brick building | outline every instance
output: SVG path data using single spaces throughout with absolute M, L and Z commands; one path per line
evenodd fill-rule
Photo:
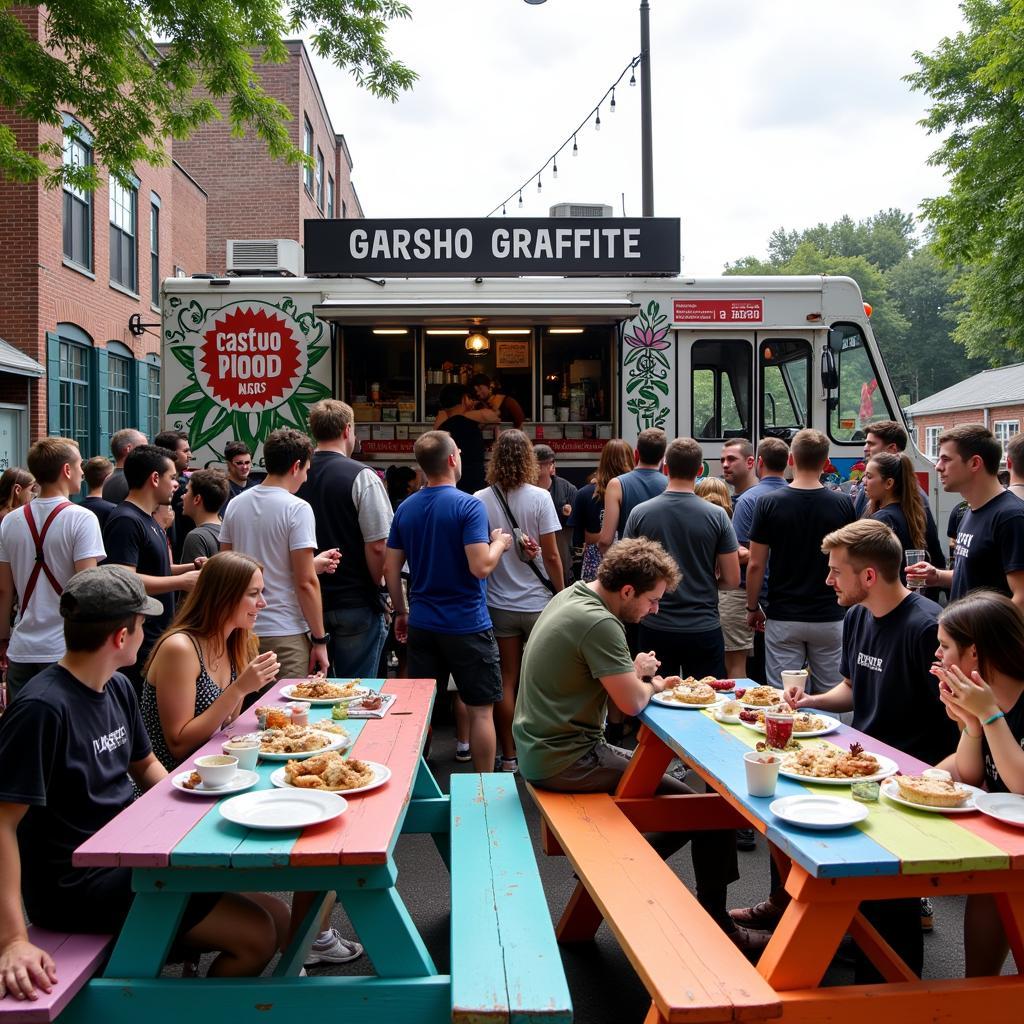
M 0 179 L 0 466 L 23 463 L 29 440 L 51 433 L 76 438 L 84 455 L 109 454 L 109 435 L 125 426 L 137 426 L 151 437 L 160 429 L 161 364 L 158 330 L 134 337 L 128 329 L 129 317 L 138 313 L 143 323 L 159 321 L 160 280 L 207 271 L 224 273 L 226 238 L 289 238 L 301 241 L 304 217 L 363 216 L 350 176 L 352 161 L 344 138 L 334 132 L 304 44 L 288 42 L 288 63 L 260 66 L 265 88 L 293 112 L 292 139 L 315 157 L 315 171 L 273 161 L 257 137 L 232 138 L 224 120 L 202 127 L 191 141 L 173 143 L 171 164 L 163 167 L 138 166 L 128 189 L 100 169 L 100 186 L 91 194 L 68 188 L 57 190 Z M 61 141 L 61 132 L 0 110 L 0 122 L 12 129 L 20 145 L 32 152 L 45 140 Z M 91 130 L 69 110 L 63 116 L 76 125 L 78 141 L 64 141 L 64 161 L 90 164 L 93 159 Z M 44 25 L 40 7 L 22 7 L 16 13 L 36 39 Z
M 944 430 L 963 423 L 983 423 L 990 428 L 1003 445 L 1024 426 L 1024 362 L 984 371 L 916 403 L 905 409 L 920 450 L 932 459 L 938 457 L 938 439 Z
M 217 275 L 225 271 L 226 239 L 284 238 L 302 241 L 304 219 L 360 217 L 364 215 L 351 179 L 352 159 L 343 135 L 335 133 L 306 48 L 301 40 L 285 42 L 290 58 L 284 64 L 257 64 L 264 89 L 294 112 L 289 126 L 291 141 L 313 159 L 316 167 L 308 169 L 269 160 L 263 141 L 253 134 L 240 139 L 232 136 L 227 118 L 215 119 L 200 127 L 189 139 L 174 143 L 174 156 L 208 191 L 206 268 Z M 224 100 L 216 101 L 223 115 L 228 107 Z

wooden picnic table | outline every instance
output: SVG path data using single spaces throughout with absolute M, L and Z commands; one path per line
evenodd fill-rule
M 432 680 L 365 681 L 397 698 L 382 720 L 347 719 L 353 756 L 386 764 L 392 773 L 389 783 L 377 790 L 350 798 L 346 812 L 333 821 L 299 831 L 255 831 L 229 823 L 219 813 L 216 800 L 181 794 L 165 778 L 78 849 L 73 860 L 78 866 L 130 867 L 137 896 L 102 976 L 90 981 L 68 1012 L 68 1021 L 163 1021 L 260 1022 L 323 1018 L 373 1022 L 388 1018 L 438 1022 L 451 1020 L 451 981 L 436 968 L 396 888 L 395 844 L 401 832 L 432 832 L 446 861 L 448 854 L 448 796 L 442 795 L 422 757 L 435 690 Z M 269 978 L 184 980 L 160 976 L 184 906 L 193 892 L 310 892 L 318 894 L 290 946 Z M 310 944 L 319 930 L 320 911 L 336 891 L 376 970 L 376 977 L 297 977 Z M 232 733 L 256 730 L 255 713 L 250 710 L 229 728 Z M 282 764 L 259 761 L 260 787 L 270 788 L 269 775 Z M 201 752 L 219 752 L 226 733 L 218 733 Z M 331 707 L 312 707 L 310 723 L 331 715 Z M 262 703 L 277 702 L 279 686 Z
M 977 813 L 950 816 L 904 808 L 881 798 L 861 824 L 835 831 L 813 831 L 788 825 L 768 810 L 773 798 L 810 793 L 848 796 L 848 790 L 780 777 L 775 797 L 762 799 L 748 796 L 742 756 L 763 737 L 744 726 L 719 724 L 708 712 L 669 708 L 652 703 L 640 716 L 643 726 L 636 751 L 614 799 L 617 806 L 643 831 L 717 828 L 736 811 L 792 862 L 785 885 L 791 901 L 756 967 L 779 997 L 784 1021 L 864 1024 L 864 1020 L 915 1022 L 977 1019 L 986 1023 L 1020 1021 L 1024 1002 L 1024 979 L 1016 976 L 968 979 L 920 980 L 859 913 L 860 901 L 980 893 L 995 895 L 1017 967 L 1024 965 L 1024 832 Z M 849 931 L 888 983 L 879 985 L 818 987 L 845 933 Z M 657 797 L 654 792 L 665 770 L 677 755 L 708 784 L 709 795 Z M 857 740 L 869 751 L 888 755 L 907 773 L 923 770 L 924 763 L 845 726 L 819 740 L 845 746 Z M 577 893 L 560 925 L 560 934 L 574 930 L 573 916 L 585 932 L 595 913 L 593 902 Z M 666 1019 L 654 1006 L 648 1022 Z

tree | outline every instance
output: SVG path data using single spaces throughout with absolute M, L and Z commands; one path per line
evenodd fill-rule
M 1007 346 L 1024 350 L 1024 120 L 1020 115 L 1024 92 L 1024 66 L 1020 59 L 1020 41 L 1024 33 L 1024 5 L 1017 0 L 963 0 L 961 7 L 968 28 L 952 38 L 944 38 L 932 54 L 914 53 L 919 69 L 906 77 L 913 88 L 927 94 L 933 102 L 922 124 L 929 133 L 944 137 L 930 162 L 945 169 L 950 184 L 947 195 L 924 201 L 922 209 L 934 228 L 936 250 L 947 264 L 963 268 L 958 284 L 964 300 L 954 335 L 970 354 L 1005 360 Z
M 125 183 L 138 163 L 167 164 L 164 139 L 187 137 L 196 127 L 220 115 L 211 97 L 228 99 L 228 115 L 234 135 L 256 132 L 272 156 L 293 163 L 309 161 L 288 137 L 289 110 L 261 88 L 258 67 L 249 51 L 260 51 L 262 63 L 281 63 L 289 57 L 281 38 L 308 32 L 313 51 L 352 73 L 358 85 L 392 102 L 415 81 L 417 75 L 391 56 L 384 39 L 389 21 L 410 17 L 410 8 L 399 0 L 88 0 L 50 0 L 44 5 L 2 6 L 0 21 L 0 105 L 18 117 L 50 125 L 73 136 L 75 125 L 65 126 L 61 111 L 70 110 L 90 126 L 96 160 Z M 65 167 L 60 143 L 44 142 L 36 153 L 20 147 L 12 129 L 0 123 L 0 175 L 16 181 L 43 179 L 49 188 L 65 182 L 91 190 L 98 182 L 96 167 Z

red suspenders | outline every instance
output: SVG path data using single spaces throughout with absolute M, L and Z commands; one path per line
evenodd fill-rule
M 24 505 L 23 509 L 36 549 L 36 560 L 20 602 L 20 612 L 24 614 L 39 578 L 40 572 L 44 572 L 58 597 L 62 592 L 62 587 L 48 566 L 45 561 L 43 546 L 49 529 L 58 514 L 74 504 L 68 500 L 54 507 L 44 522 L 41 531 L 38 530 L 31 509 L 31 503 Z

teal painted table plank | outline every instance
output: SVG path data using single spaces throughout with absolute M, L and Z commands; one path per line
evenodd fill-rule
M 210 1021 L 225 1024 L 294 1024 L 301 1021 L 342 1021 L 346 1024 L 381 1024 L 385 1022 L 407 1022 L 411 1024 L 447 1024 L 450 1020 L 450 978 L 442 976 L 411 979 L 383 979 L 357 976 L 341 977 L 262 978 L 256 986 L 251 979 L 161 979 L 150 981 L 121 978 L 93 979 L 60 1016 L 60 1024 L 173 1024 L 185 1021 Z
M 482 1015 L 518 1022 L 541 1016 L 549 1022 L 571 1022 L 571 1000 L 532 846 L 514 779 L 500 773 L 451 776 L 451 838 L 452 894 L 451 937 L 453 1021 L 471 1021 Z

